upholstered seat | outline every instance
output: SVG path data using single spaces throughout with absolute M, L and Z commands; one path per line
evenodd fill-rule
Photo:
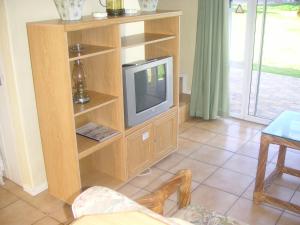
M 220 215 L 210 210 L 197 206 L 188 206 L 179 210 L 174 214 L 174 218 L 167 218 L 160 215 L 152 211 L 132 200 L 123 195 L 122 194 L 108 188 L 102 187 L 91 187 L 79 195 L 75 200 L 72 206 L 73 213 L 75 218 L 78 218 L 87 215 L 104 214 L 121 212 L 134 211 L 139 211 L 149 215 L 166 223 L 171 225 L 186 224 L 192 223 L 198 225 L 244 225 L 244 223 L 239 222 L 235 220 Z

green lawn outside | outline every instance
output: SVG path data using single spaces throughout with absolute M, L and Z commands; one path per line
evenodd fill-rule
M 297 12 L 300 7 L 300 3 L 294 4 L 273 4 L 268 6 L 267 10 L 266 25 L 262 66 L 262 71 L 275 74 L 286 75 L 296 77 L 300 77 L 300 18 L 297 14 Z M 233 23 L 232 26 L 232 36 L 234 45 L 231 50 L 236 51 L 233 56 L 234 61 L 242 61 L 243 57 L 243 48 L 245 37 L 244 35 L 246 22 L 246 13 L 233 13 L 232 18 Z M 258 6 L 257 20 L 256 39 L 253 67 L 254 69 L 258 68 L 257 64 L 258 64 L 260 45 L 260 39 L 262 27 L 263 6 Z M 238 5 L 233 5 L 234 10 Z M 247 11 L 246 7 L 242 6 L 244 10 Z

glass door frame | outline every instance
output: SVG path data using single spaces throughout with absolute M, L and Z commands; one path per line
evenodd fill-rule
M 244 61 L 244 66 L 243 71 L 244 71 L 242 91 L 242 105 L 240 114 L 231 113 L 231 116 L 237 118 L 253 122 L 264 124 L 268 124 L 271 120 L 250 115 L 249 112 L 250 99 L 251 89 L 252 76 L 254 53 L 255 42 L 256 26 L 256 22 L 257 14 L 256 16 L 257 8 L 257 0 L 247 0 L 247 11 L 246 34 L 245 42 Z M 263 30 L 261 38 L 260 53 L 260 60 L 259 64 L 260 64 L 259 68 L 261 68 L 261 60 L 263 52 L 263 44 L 266 14 L 265 12 L 264 12 L 263 21 L 262 20 L 263 26 Z M 257 100 L 259 92 L 259 82 L 257 82 L 257 87 L 256 95 L 257 95 L 255 104 L 257 104 Z M 266 10 L 267 4 L 267 0 L 264 0 L 264 11 Z M 260 71 L 258 75 L 260 77 Z

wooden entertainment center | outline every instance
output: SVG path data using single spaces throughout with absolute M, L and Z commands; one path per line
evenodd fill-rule
M 80 192 L 90 186 L 99 185 L 115 188 L 119 187 L 148 167 L 154 164 L 172 152 L 177 148 L 179 94 L 179 61 L 180 11 L 159 11 L 151 13 L 102 19 L 95 19 L 91 17 L 84 17 L 81 21 L 73 22 L 64 22 L 56 20 L 28 23 L 27 26 L 39 122 L 41 136 L 49 190 L 52 195 L 70 204 Z M 124 124 L 124 113 L 121 54 L 123 50 L 135 46 L 145 46 L 145 59 L 167 56 L 173 56 L 173 94 L 174 104 L 169 110 L 143 123 L 128 129 Z M 87 87 L 91 101 L 83 105 L 74 104 L 72 98 L 72 70 L 74 61 L 80 58 L 85 67 Z M 119 131 L 119 134 L 103 142 L 97 142 L 76 134 L 76 128 L 88 122 L 93 122 L 107 126 Z M 144 21 L 144 33 L 130 36 L 121 37 L 120 30 L 120 24 Z M 78 56 L 69 52 L 69 46 L 78 43 L 89 45 L 83 55 Z

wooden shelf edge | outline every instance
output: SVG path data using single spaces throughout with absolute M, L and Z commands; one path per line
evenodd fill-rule
M 80 135 L 77 135 L 77 142 L 78 144 L 78 139 L 86 139 L 86 141 L 95 142 L 95 145 L 92 146 L 88 148 L 81 151 L 79 151 L 78 156 L 79 160 L 80 160 L 94 153 L 95 152 L 99 151 L 106 146 L 122 138 L 122 133 L 120 133 L 114 136 L 109 139 L 102 142 L 98 142 L 91 139 L 89 139 Z
M 82 105 L 78 104 L 73 104 L 74 112 L 74 117 L 76 117 L 86 113 L 97 109 L 105 106 L 112 103 L 116 102 L 118 99 L 118 97 L 101 93 L 93 91 L 87 91 L 89 96 L 91 100 L 87 103 Z
M 75 61 L 81 59 L 89 58 L 91 57 L 100 55 L 105 54 L 112 52 L 116 51 L 115 50 L 113 47 L 112 49 L 110 49 L 98 52 L 88 54 L 80 56 L 69 58 L 69 60 L 70 62 Z
M 121 24 L 135 22 L 151 20 L 158 19 L 162 19 L 172 17 L 181 16 L 183 11 L 174 10 L 176 11 L 166 10 L 159 10 L 155 12 L 140 12 L 136 14 L 132 15 L 128 15 L 117 17 L 110 17 L 101 19 L 95 18 L 91 16 L 84 16 L 81 20 L 77 21 L 63 21 L 59 19 L 49 20 L 44 21 L 32 22 L 27 23 L 27 26 L 48 26 L 59 27 L 57 28 L 63 27 L 66 32 L 74 31 L 91 28 L 95 28 L 97 27 L 117 24 Z
M 171 40 L 176 38 L 176 36 L 174 35 L 161 34 L 151 33 L 143 33 L 141 34 L 133 35 L 125 37 L 122 38 L 122 49 L 130 48 L 142 45 L 147 45 L 161 42 Z

